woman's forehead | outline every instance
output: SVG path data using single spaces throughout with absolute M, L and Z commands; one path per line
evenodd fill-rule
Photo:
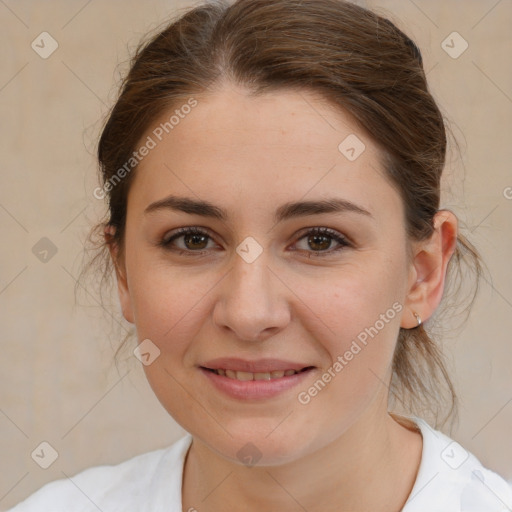
M 197 106 L 170 131 L 159 138 L 154 135 L 155 131 L 176 109 L 171 109 L 158 119 L 144 137 L 153 137 L 155 145 L 138 166 L 136 181 L 157 196 L 162 187 L 172 189 L 190 186 L 193 190 L 209 193 L 222 189 L 252 191 L 253 195 L 291 191 L 293 197 L 300 197 L 309 192 L 324 194 L 334 189 L 366 197 L 371 196 L 372 188 L 380 196 L 383 191 L 382 187 L 385 183 L 379 151 L 368 135 L 352 122 L 350 116 L 301 92 L 278 91 L 253 98 L 228 89 L 198 101 Z
M 173 127 L 172 133 L 182 139 L 203 146 L 235 146 L 241 140 L 244 144 L 240 150 L 263 144 L 274 146 L 285 143 L 291 146 L 313 146 L 336 149 L 339 143 L 347 136 L 356 132 L 361 140 L 370 138 L 350 113 L 329 102 L 317 92 L 310 90 L 279 89 L 256 95 L 245 89 L 227 85 L 207 95 L 193 95 L 197 105 L 183 116 L 178 126 Z M 175 111 L 181 109 L 178 103 L 162 114 L 151 127 L 148 133 L 160 124 L 164 124 Z M 208 132 L 208 138 L 203 136 Z

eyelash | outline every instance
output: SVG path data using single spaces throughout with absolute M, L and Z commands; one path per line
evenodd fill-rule
M 177 239 L 187 235 L 195 235 L 206 236 L 210 239 L 213 239 L 208 232 L 196 227 L 180 228 L 169 237 L 165 237 L 157 244 L 166 250 L 173 251 L 179 255 L 194 256 L 203 256 L 208 250 L 197 251 L 172 248 L 171 243 Z M 323 228 L 315 227 L 305 232 L 298 238 L 297 242 L 309 236 L 319 235 L 328 237 L 340 244 L 336 249 L 321 251 L 307 251 L 310 257 L 325 257 L 337 252 L 347 247 L 353 246 L 348 240 L 337 232 L 329 228 Z

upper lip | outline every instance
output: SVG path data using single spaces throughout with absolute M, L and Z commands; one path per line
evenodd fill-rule
M 294 370 L 299 371 L 312 365 L 290 361 L 277 359 L 272 359 L 268 358 L 251 361 L 238 358 L 219 358 L 210 360 L 200 365 L 202 367 L 215 370 L 220 369 L 238 371 L 243 371 L 253 373 L 264 373 L 274 371 Z

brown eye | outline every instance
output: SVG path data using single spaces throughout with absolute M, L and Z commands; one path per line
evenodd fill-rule
M 212 238 L 208 231 L 195 227 L 181 228 L 164 237 L 159 245 L 167 250 L 176 252 L 182 255 L 187 255 L 194 256 L 203 255 L 209 250 L 208 243 Z M 309 256 L 320 257 L 330 255 L 352 245 L 347 239 L 337 232 L 328 228 L 313 228 L 300 237 L 298 241 L 306 240 L 306 247 L 298 249 L 302 252 L 306 252 Z M 334 241 L 338 246 L 331 250 Z M 181 245 L 175 242 L 182 239 Z
M 306 248 L 300 249 L 308 252 L 313 256 L 322 256 L 331 254 L 351 245 L 346 238 L 337 232 L 328 228 L 315 228 L 306 232 L 298 241 L 306 239 Z M 339 245 L 336 249 L 328 250 L 331 248 L 333 241 Z
M 197 234 L 185 234 L 187 235 L 182 235 L 185 246 L 189 249 L 202 249 L 206 248 L 208 237 L 207 235 Z
M 318 250 L 322 251 L 330 248 L 332 240 L 329 236 L 322 235 L 318 235 L 314 234 L 315 235 L 309 235 L 307 240 L 310 247 L 314 250 Z
M 208 242 L 211 238 L 209 234 L 205 231 L 194 227 L 190 228 L 181 228 L 175 232 L 171 236 L 167 236 L 158 244 L 167 249 L 180 251 L 180 253 L 187 252 L 191 253 L 204 251 L 207 247 Z M 174 242 L 179 239 L 183 239 L 183 245 L 181 246 L 175 244 Z

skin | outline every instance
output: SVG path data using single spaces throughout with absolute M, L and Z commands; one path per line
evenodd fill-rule
M 410 244 L 412 259 L 408 256 L 403 206 L 397 189 L 384 177 L 379 148 L 348 114 L 335 109 L 311 91 L 280 90 L 257 97 L 230 83 L 224 83 L 208 96 L 194 96 L 199 103 L 140 163 L 129 192 L 124 247 L 111 246 L 123 316 L 135 325 L 139 341 L 149 339 L 160 349 L 160 356 L 144 369 L 152 389 L 169 414 L 194 437 L 186 459 L 182 492 L 183 510 L 213 511 L 234 510 L 257 511 L 265 510 L 310 511 L 400 510 L 412 489 L 421 459 L 422 438 L 412 425 L 391 416 L 386 409 L 393 352 L 400 327 L 413 328 L 417 323 L 413 310 L 425 321 L 433 314 L 442 297 L 447 265 L 456 245 L 457 220 L 454 214 L 443 209 L 435 217 L 435 231 L 429 240 Z M 197 367 L 209 359 L 234 356 L 251 360 L 268 357 L 298 361 L 315 367 L 301 386 L 260 402 L 235 400 L 215 390 Z M 297 393 L 308 389 L 350 346 L 359 333 L 376 322 L 397 300 L 403 307 L 307 406 L 298 402 Z M 372 217 L 350 212 L 316 214 L 275 223 L 273 217 L 276 207 L 291 201 L 322 199 L 328 197 L 344 198 L 368 210 Z M 209 201 L 229 213 L 226 221 L 165 209 L 144 215 L 145 207 L 171 194 Z M 184 226 L 199 226 L 212 236 L 203 243 L 181 237 L 173 245 L 191 255 L 182 255 L 157 245 L 165 236 Z M 329 238 L 320 248 L 303 233 L 313 227 L 328 227 L 351 240 L 351 245 L 333 253 L 340 244 Z M 337 148 L 349 134 L 357 134 L 367 148 L 355 161 L 349 161 Z M 262 254 L 250 264 L 237 254 L 236 247 L 249 235 L 262 247 Z M 248 441 L 257 447 L 262 456 L 254 467 L 245 467 L 236 454 Z M 141 140 L 173 113 L 174 107 L 160 118 Z

